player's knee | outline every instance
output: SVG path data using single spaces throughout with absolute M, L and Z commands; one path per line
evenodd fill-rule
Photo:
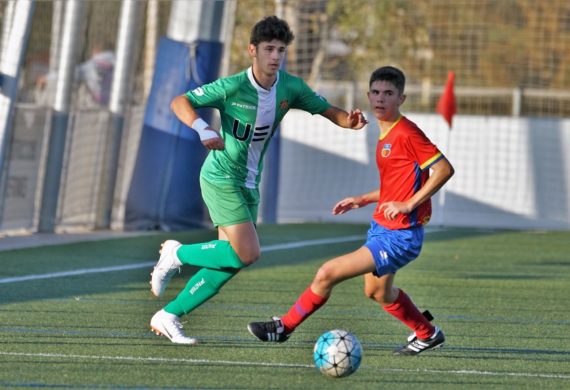
M 375 300 L 375 294 L 374 290 L 370 289 L 365 286 L 364 291 L 364 295 L 368 298 L 374 300 Z
M 387 290 L 365 286 L 364 292 L 365 296 L 369 298 L 383 306 L 391 304 L 395 301 L 397 297 L 397 292 L 395 296 L 393 289 Z
M 256 262 L 260 257 L 260 249 L 258 248 L 256 249 L 252 249 L 238 253 L 238 257 L 243 264 L 245 268 L 246 267 Z
M 318 270 L 315 276 L 314 281 L 316 283 L 323 286 L 329 287 L 335 284 L 336 279 L 335 276 L 335 269 L 328 263 L 324 263 Z
M 364 292 L 365 296 L 370 299 L 382 305 L 385 305 L 385 292 L 382 290 L 377 290 L 379 289 L 365 287 Z

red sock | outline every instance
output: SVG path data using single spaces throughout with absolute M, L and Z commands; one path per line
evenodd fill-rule
M 329 297 L 322 297 L 314 293 L 309 286 L 299 297 L 297 301 L 281 319 L 287 333 L 291 332 L 313 313 L 326 303 Z
M 399 294 L 395 302 L 389 305 L 383 306 L 384 310 L 402 322 L 415 332 L 418 338 L 423 339 L 427 339 L 433 335 L 435 328 L 424 316 L 418 309 L 404 291 L 399 290 Z

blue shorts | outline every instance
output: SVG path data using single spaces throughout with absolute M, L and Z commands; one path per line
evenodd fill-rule
M 372 220 L 370 229 L 368 231 L 367 240 L 364 246 L 368 248 L 372 254 L 376 265 L 376 270 L 372 273 L 378 277 L 386 274 L 393 273 L 415 259 L 420 253 L 422 247 L 424 235 L 424 230 L 423 226 L 397 230 L 392 230 L 382 227 Z

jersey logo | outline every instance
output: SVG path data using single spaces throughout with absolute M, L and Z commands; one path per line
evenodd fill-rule
M 381 156 L 385 158 L 389 156 L 391 152 L 391 144 L 385 144 L 382 149 L 381 152 Z
M 287 110 L 289 107 L 289 103 L 287 99 L 285 99 L 280 102 L 279 107 L 282 110 Z
M 252 141 L 254 142 L 263 141 L 269 133 L 270 126 L 268 124 L 267 126 L 255 127 L 253 136 Z
M 205 284 L 205 281 L 203 277 L 202 279 L 195 284 L 190 290 L 189 293 L 192 295 L 201 287 Z
M 250 135 L 252 127 L 254 127 L 250 124 L 246 122 L 245 127 L 244 131 L 239 130 L 242 127 L 240 121 L 236 119 L 234 119 L 232 131 L 234 138 L 241 141 L 247 141 Z
M 204 94 L 204 90 L 200 87 L 198 87 L 193 90 L 192 89 L 192 93 L 196 95 L 197 96 L 203 96 Z
M 257 107 L 253 105 L 250 105 L 236 102 L 232 102 L 231 105 L 242 109 L 252 110 L 256 110 Z
M 381 265 L 386 265 L 389 263 L 388 258 L 388 254 L 386 251 L 382 250 L 381 250 L 378 252 L 379 258 Z
M 253 127 L 251 123 L 246 123 L 244 130 L 240 120 L 234 119 L 232 131 L 234 138 L 241 141 L 247 141 L 249 138 Z M 270 133 L 270 124 L 265 126 L 258 126 L 253 129 L 253 133 L 252 142 L 264 141 Z

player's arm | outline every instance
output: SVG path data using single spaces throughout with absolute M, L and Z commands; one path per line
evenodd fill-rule
M 356 109 L 349 112 L 334 106 L 330 106 L 327 110 L 320 114 L 332 122 L 341 127 L 353 129 L 360 129 L 364 127 L 368 122 L 364 116 L 360 109 Z
M 358 196 L 344 198 L 335 205 L 332 210 L 332 214 L 335 215 L 343 214 L 351 210 L 363 207 L 371 203 L 378 202 L 380 190 L 376 190 L 371 192 Z
M 432 172 L 429 178 L 423 186 L 410 199 L 405 202 L 394 202 L 396 201 L 382 203 L 379 207 L 379 211 L 383 211 L 388 220 L 392 220 L 396 218 L 399 213 L 405 214 L 409 214 L 420 205 L 434 195 L 454 174 L 454 169 L 445 157 L 440 160 L 430 167 Z
M 220 150 L 224 149 L 224 140 L 220 137 L 219 132 L 214 129 L 200 117 L 190 102 L 186 95 L 179 95 L 172 100 L 170 107 L 180 121 L 197 132 L 204 147 L 211 150 L 213 149 Z

